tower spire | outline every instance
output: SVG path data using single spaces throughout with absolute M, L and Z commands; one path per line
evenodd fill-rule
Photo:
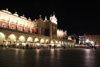
M 55 16 L 55 12 L 53 12 L 53 16 L 50 16 L 50 21 L 56 24 L 57 24 L 57 18 Z

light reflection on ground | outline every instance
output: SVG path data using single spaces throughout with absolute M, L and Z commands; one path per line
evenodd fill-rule
M 8 49 L 4 48 L 0 48 L 0 67 L 100 67 L 100 63 L 99 65 L 100 59 L 99 60 L 100 56 L 100 49 L 95 50 L 93 49 L 78 49 L 74 48 L 64 49 L 16 49 L 6 48 Z

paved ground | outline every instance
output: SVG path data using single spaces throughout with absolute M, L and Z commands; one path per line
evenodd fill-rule
M 0 48 L 0 67 L 100 67 L 100 49 L 90 49 L 76 48 L 60 49 L 24 49 L 8 48 Z

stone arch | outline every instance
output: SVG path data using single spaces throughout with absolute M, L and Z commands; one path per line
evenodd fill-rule
M 27 40 L 24 39 L 26 39 L 22 34 L 21 37 L 20 35 L 18 39 L 19 41 L 19 42 L 23 43 Z
M 41 44 L 45 43 L 45 39 L 43 38 L 41 38 L 40 41 Z
M 34 43 L 39 43 L 39 38 L 36 37 L 34 40 Z
M 58 40 L 56 40 L 55 43 L 58 44 Z
M 37 37 L 35 37 L 34 40 L 34 46 L 40 46 L 40 41 L 39 43 L 40 39 Z
M 50 40 L 49 42 L 49 39 L 46 39 L 45 42 L 47 44 L 49 44 Z
M 27 40 L 27 42 L 33 42 L 33 38 L 32 37 L 28 37 Z
M 16 42 L 16 38 L 15 34 L 10 34 L 8 37 L 8 38 L 11 42 L 12 43 Z
M 54 41 L 52 40 L 49 42 L 52 44 L 54 44 Z
M 5 34 L 1 32 L 0 33 L 0 44 L 4 44 L 3 43 L 5 40 Z

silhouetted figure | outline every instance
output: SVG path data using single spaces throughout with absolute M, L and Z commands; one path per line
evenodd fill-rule
M 54 45 L 54 50 L 56 47 L 56 45 Z
M 30 45 L 26 44 L 26 48 L 29 48 L 29 46 Z

